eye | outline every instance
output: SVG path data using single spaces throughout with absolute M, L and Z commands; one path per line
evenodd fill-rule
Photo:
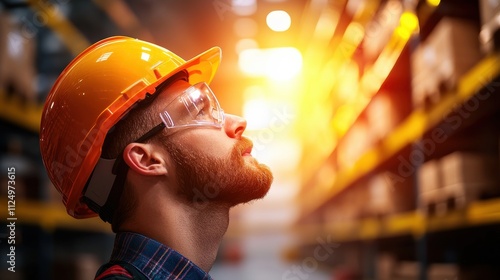
M 203 103 L 199 103 L 201 104 L 198 104 L 197 109 L 198 111 L 196 115 L 196 119 L 201 120 L 209 120 L 210 118 L 211 111 L 212 111 L 210 106 Z
M 197 118 L 203 118 L 206 114 L 205 110 L 203 109 L 205 108 L 199 108 L 199 110 L 197 114 Z
M 202 97 L 201 97 L 197 100 L 196 107 L 198 111 L 197 116 L 206 116 L 210 115 L 213 110 L 213 107 L 212 107 L 209 99 L 205 96 L 204 96 Z

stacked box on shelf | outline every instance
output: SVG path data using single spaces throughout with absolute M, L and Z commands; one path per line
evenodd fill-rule
M 464 207 L 474 200 L 484 199 L 500 195 L 499 155 L 497 124 L 494 120 L 483 120 L 480 124 L 455 133 L 449 132 L 450 136 L 443 145 L 437 146 L 433 153 L 425 154 L 430 158 L 419 167 L 417 171 L 419 207 L 424 213 L 433 214 L 443 214 L 451 210 Z
M 439 202 L 443 200 L 440 190 L 442 185 L 439 164 L 439 160 L 431 160 L 422 164 L 418 170 L 417 174 L 417 178 L 419 194 L 418 196 L 419 200 L 419 206 L 424 212 L 429 214 L 442 211 L 441 209 L 435 209 L 435 207 Z
M 408 212 L 414 210 L 416 206 L 415 203 L 413 184 L 411 178 L 403 178 L 387 172 L 383 172 L 372 176 L 353 185 L 348 188 L 325 206 L 323 213 L 323 218 L 325 222 L 350 222 L 365 218 L 375 217 L 379 218 L 393 214 Z
M 462 152 L 458 151 L 443 157 L 440 161 L 440 165 L 442 177 L 443 189 L 443 194 L 448 198 L 448 202 L 456 205 L 462 207 L 475 200 L 485 199 L 498 196 L 500 192 L 498 168 L 498 157 L 494 155 L 484 153 Z
M 500 45 L 500 35 L 498 31 L 500 24 L 499 17 L 500 19 L 500 0 L 480 0 L 479 3 L 480 7 L 481 25 L 480 39 L 482 50 L 486 53 L 490 53 L 495 51 L 499 49 Z
M 5 12 L 0 11 L 0 90 L 8 93 L 17 95 L 23 101 L 29 103 L 35 103 L 37 98 L 35 88 L 36 75 L 35 64 L 36 39 L 33 34 L 28 31 L 23 27 L 20 19 Z
M 411 178 L 404 178 L 388 172 L 383 172 L 374 175 L 368 179 L 365 192 L 367 193 L 367 199 L 363 205 L 362 215 L 366 217 L 381 217 L 393 214 L 407 212 L 411 211 L 415 209 L 415 202 L 413 184 Z
M 479 30 L 477 23 L 471 20 L 444 17 L 440 20 L 426 40 L 420 43 L 412 55 L 411 59 L 412 79 L 412 96 L 414 107 L 419 108 L 429 108 L 441 99 L 441 95 L 449 91 L 456 89 L 460 77 L 473 67 L 482 57 L 480 49 L 478 36 Z
M 500 183 L 498 171 L 499 165 L 499 161 L 496 155 L 487 153 L 464 151 L 456 151 L 437 160 L 427 162 L 419 169 L 419 202 L 420 208 L 424 213 L 441 215 L 451 210 L 463 208 L 473 201 L 495 197 L 500 195 Z
M 323 213 L 323 218 L 325 223 L 346 222 L 352 222 L 358 220 L 361 215 L 363 208 L 367 198 L 367 193 L 364 189 L 362 185 L 356 185 L 352 186 L 336 197 L 331 201 L 325 205 Z

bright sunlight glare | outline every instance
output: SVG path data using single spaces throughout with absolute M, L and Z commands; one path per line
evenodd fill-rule
M 284 47 L 280 48 L 258 49 L 247 49 L 242 51 L 239 56 L 239 67 L 244 73 L 250 76 L 265 76 L 273 80 L 283 81 L 290 80 L 297 76 L 300 72 L 302 68 L 302 55 L 298 49 L 291 47 Z
M 290 28 L 291 24 L 291 19 L 290 15 L 286 12 L 282 10 L 276 10 L 269 13 L 266 18 L 266 22 L 269 28 L 274 31 L 278 32 L 282 32 L 287 30 Z

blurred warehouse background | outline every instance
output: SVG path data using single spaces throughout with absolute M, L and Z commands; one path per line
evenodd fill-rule
M 397 279 L 500 279 L 500 79 L 500 35 L 500 0 L 187 0 L 183 1 L 139 0 L 1 0 L 0 5 L 0 182 L 1 250 L 0 279 L 92 279 L 96 270 L 110 256 L 113 240 L 110 228 L 98 219 L 73 220 L 65 212 L 59 195 L 48 180 L 40 158 L 38 141 L 39 123 L 43 102 L 54 81 L 70 60 L 92 43 L 111 35 L 126 35 L 157 43 L 188 59 L 216 44 L 223 49 L 223 60 L 212 86 L 226 112 L 244 116 L 248 121 L 247 135 L 254 140 L 254 156 L 272 168 L 276 179 L 266 199 L 234 208 L 232 221 L 211 274 L 216 279 Z M 16 273 L 9 272 L 7 192 L 8 170 L 12 166 L 16 167 Z

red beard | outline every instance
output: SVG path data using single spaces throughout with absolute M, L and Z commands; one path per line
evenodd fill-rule
M 254 158 L 247 160 L 241 155 L 252 146 L 252 142 L 244 136 L 234 147 L 228 157 L 223 159 L 210 157 L 203 153 L 196 151 L 189 150 L 180 145 L 165 141 L 165 145 L 176 165 L 176 173 L 181 194 L 191 201 L 197 206 L 203 206 L 210 202 L 215 202 L 227 204 L 231 206 L 257 199 L 263 198 L 267 193 L 270 188 L 273 178 L 271 171 L 266 165 L 258 163 Z

